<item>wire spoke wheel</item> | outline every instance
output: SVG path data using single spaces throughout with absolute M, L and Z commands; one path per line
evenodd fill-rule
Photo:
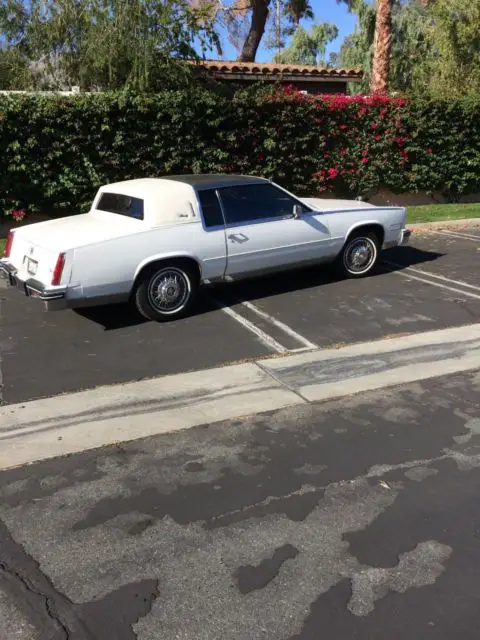
M 378 251 L 376 244 L 370 237 L 357 237 L 350 241 L 346 247 L 343 254 L 343 264 L 346 271 L 353 275 L 361 275 L 368 272 L 376 262 Z
M 147 293 L 148 303 L 157 311 L 163 314 L 172 314 L 177 313 L 183 309 L 188 302 L 191 294 L 191 287 L 189 279 L 183 271 L 174 267 L 168 267 L 155 274 L 151 279 L 148 286 Z

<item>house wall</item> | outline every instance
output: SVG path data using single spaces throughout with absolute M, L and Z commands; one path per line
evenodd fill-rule
M 220 82 L 235 82 L 235 84 L 242 86 L 246 86 L 260 83 L 277 84 L 281 86 L 290 86 L 294 87 L 300 91 L 305 91 L 310 94 L 314 95 L 327 94 L 347 94 L 347 81 L 309 80 L 304 81 L 298 80 L 282 79 L 267 77 L 262 77 L 234 78 L 215 75 L 215 79 Z

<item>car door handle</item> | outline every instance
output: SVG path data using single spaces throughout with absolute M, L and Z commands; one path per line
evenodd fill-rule
M 236 233 L 238 234 L 230 234 L 227 236 L 230 241 L 240 243 L 245 242 L 249 239 L 248 238 L 245 234 L 241 233 Z

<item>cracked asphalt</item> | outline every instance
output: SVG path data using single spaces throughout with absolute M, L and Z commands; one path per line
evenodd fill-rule
M 480 516 L 478 494 L 480 483 L 480 372 L 473 371 L 316 405 L 312 404 L 178 432 L 0 472 L 0 640 L 254 640 L 333 639 L 466 640 L 478 638 L 480 558 Z

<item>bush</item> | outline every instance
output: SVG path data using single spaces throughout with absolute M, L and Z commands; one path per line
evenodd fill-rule
M 381 186 L 400 192 L 443 190 L 453 201 L 466 192 L 480 191 L 480 99 L 449 102 L 409 100 L 395 98 L 328 96 L 316 98 L 289 91 L 237 90 L 199 87 L 180 91 L 167 91 L 153 95 L 105 94 L 55 95 L 0 95 L 0 210 L 7 215 L 14 211 L 42 212 L 52 214 L 76 213 L 87 209 L 99 185 L 137 177 L 179 173 L 239 172 L 266 176 L 299 193 L 307 195 L 331 192 L 336 195 L 353 197 L 370 193 Z

